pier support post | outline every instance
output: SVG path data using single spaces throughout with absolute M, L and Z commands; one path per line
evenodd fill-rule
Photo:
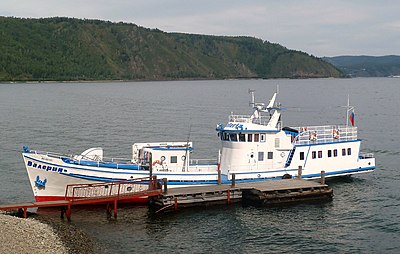
M 157 176 L 152 176 L 151 181 L 151 190 L 156 190 L 157 188 Z
M 114 199 L 114 219 L 117 219 L 117 199 Z
M 227 202 L 228 206 L 230 203 L 231 195 L 230 190 L 227 190 Z
M 232 174 L 232 177 L 231 182 L 232 180 L 231 185 L 232 188 L 235 187 L 235 174 Z
M 219 149 L 218 151 L 218 163 L 217 167 L 218 177 L 217 182 L 218 180 L 218 185 L 221 185 L 222 181 L 221 183 L 221 171 L 220 167 L 221 153 Z
M 67 212 L 66 213 L 67 221 L 70 222 L 71 222 L 71 213 L 72 213 L 71 209 L 71 205 L 72 204 L 68 203 Z
M 178 210 L 178 201 L 176 196 L 174 199 L 174 209 L 175 211 Z
M 300 179 L 302 178 L 302 166 L 298 166 L 298 173 L 297 178 Z
M 325 171 L 321 171 L 321 177 L 320 182 L 321 184 L 325 184 Z
M 165 195 L 167 192 L 167 178 L 163 178 L 163 191 Z

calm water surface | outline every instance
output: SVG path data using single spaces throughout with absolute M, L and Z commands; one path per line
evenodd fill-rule
M 117 221 L 107 220 L 103 209 L 89 209 L 73 211 L 73 223 L 98 240 L 107 251 L 118 253 L 129 253 L 138 252 L 157 253 L 161 252 L 196 253 L 218 252 L 223 253 L 314 253 L 318 252 L 335 253 L 397 253 L 400 246 L 400 177 L 398 162 L 400 151 L 398 132 L 400 125 L 400 79 L 380 78 L 376 79 L 276 80 L 159 82 L 19 84 L 0 84 L 0 203 L 20 202 L 33 200 L 21 155 L 22 146 L 28 145 L 35 150 L 47 150 L 64 153 L 79 153 L 88 148 L 100 146 L 104 148 L 105 156 L 131 157 L 131 144 L 136 142 L 185 141 L 189 137 L 194 143 L 195 151 L 191 158 L 216 158 L 219 144 L 215 130 L 216 123 L 226 123 L 229 113 L 250 114 L 248 88 L 256 89 L 256 101 L 268 101 L 279 84 L 278 99 L 287 110 L 283 114 L 284 125 L 292 126 L 319 125 L 345 123 L 345 110 L 342 106 L 347 105 L 347 95 L 350 94 L 351 104 L 356 106 L 356 123 L 359 127 L 359 137 L 363 139 L 362 150 L 375 153 L 378 169 L 373 173 L 328 181 L 335 194 L 333 202 L 272 208 L 212 207 L 185 210 L 180 212 L 162 215 L 153 215 L 144 207 L 127 207 L 119 209 Z M 58 217 L 58 211 L 42 211 L 51 214 Z

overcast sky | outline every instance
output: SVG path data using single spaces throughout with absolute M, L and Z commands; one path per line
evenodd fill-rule
M 395 0 L 257 0 L 130 0 L 0 0 L 0 16 L 31 17 L 36 18 L 57 16 L 107 20 L 117 22 L 122 21 L 149 28 L 157 28 L 164 31 L 215 35 L 250 36 L 280 44 L 288 48 L 304 51 L 315 56 L 358 55 L 384 55 L 395 54 L 400 55 L 400 1 Z

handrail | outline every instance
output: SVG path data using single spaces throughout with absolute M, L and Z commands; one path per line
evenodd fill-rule
M 35 150 L 29 150 L 29 153 L 38 154 L 44 154 L 47 156 L 60 159 L 68 159 L 79 162 L 82 161 L 90 161 L 102 163 L 114 163 L 119 162 L 116 164 L 132 164 L 132 160 L 127 158 L 109 157 L 103 157 L 103 159 L 101 160 L 90 160 L 89 158 L 86 160 L 78 160 L 73 157 L 78 156 L 80 155 L 70 155 L 52 152 L 43 151 Z
M 159 189 L 160 184 L 156 177 L 152 177 L 140 178 L 130 180 L 111 182 L 101 182 L 86 184 L 71 184 L 66 186 L 65 196 L 65 200 L 73 200 L 79 198 L 79 199 L 90 198 L 118 197 L 122 196 L 131 195 L 135 194 L 135 193 Z
M 312 144 L 329 143 L 346 141 L 357 140 L 357 127 L 345 126 L 340 126 L 329 125 L 325 126 L 317 126 L 295 127 L 290 127 L 299 131 L 299 134 L 295 137 L 293 141 L 295 145 L 305 145 Z

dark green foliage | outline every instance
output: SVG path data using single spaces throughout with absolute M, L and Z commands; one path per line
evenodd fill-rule
M 0 81 L 87 80 L 154 80 L 177 79 L 213 79 L 236 78 L 278 78 L 337 77 L 341 76 L 340 71 L 320 59 L 313 57 L 301 52 L 289 50 L 279 45 L 248 37 L 226 37 L 186 34 L 166 33 L 156 29 L 146 29 L 133 24 L 117 23 L 95 20 L 83 20 L 68 18 L 24 19 L 0 17 Z

